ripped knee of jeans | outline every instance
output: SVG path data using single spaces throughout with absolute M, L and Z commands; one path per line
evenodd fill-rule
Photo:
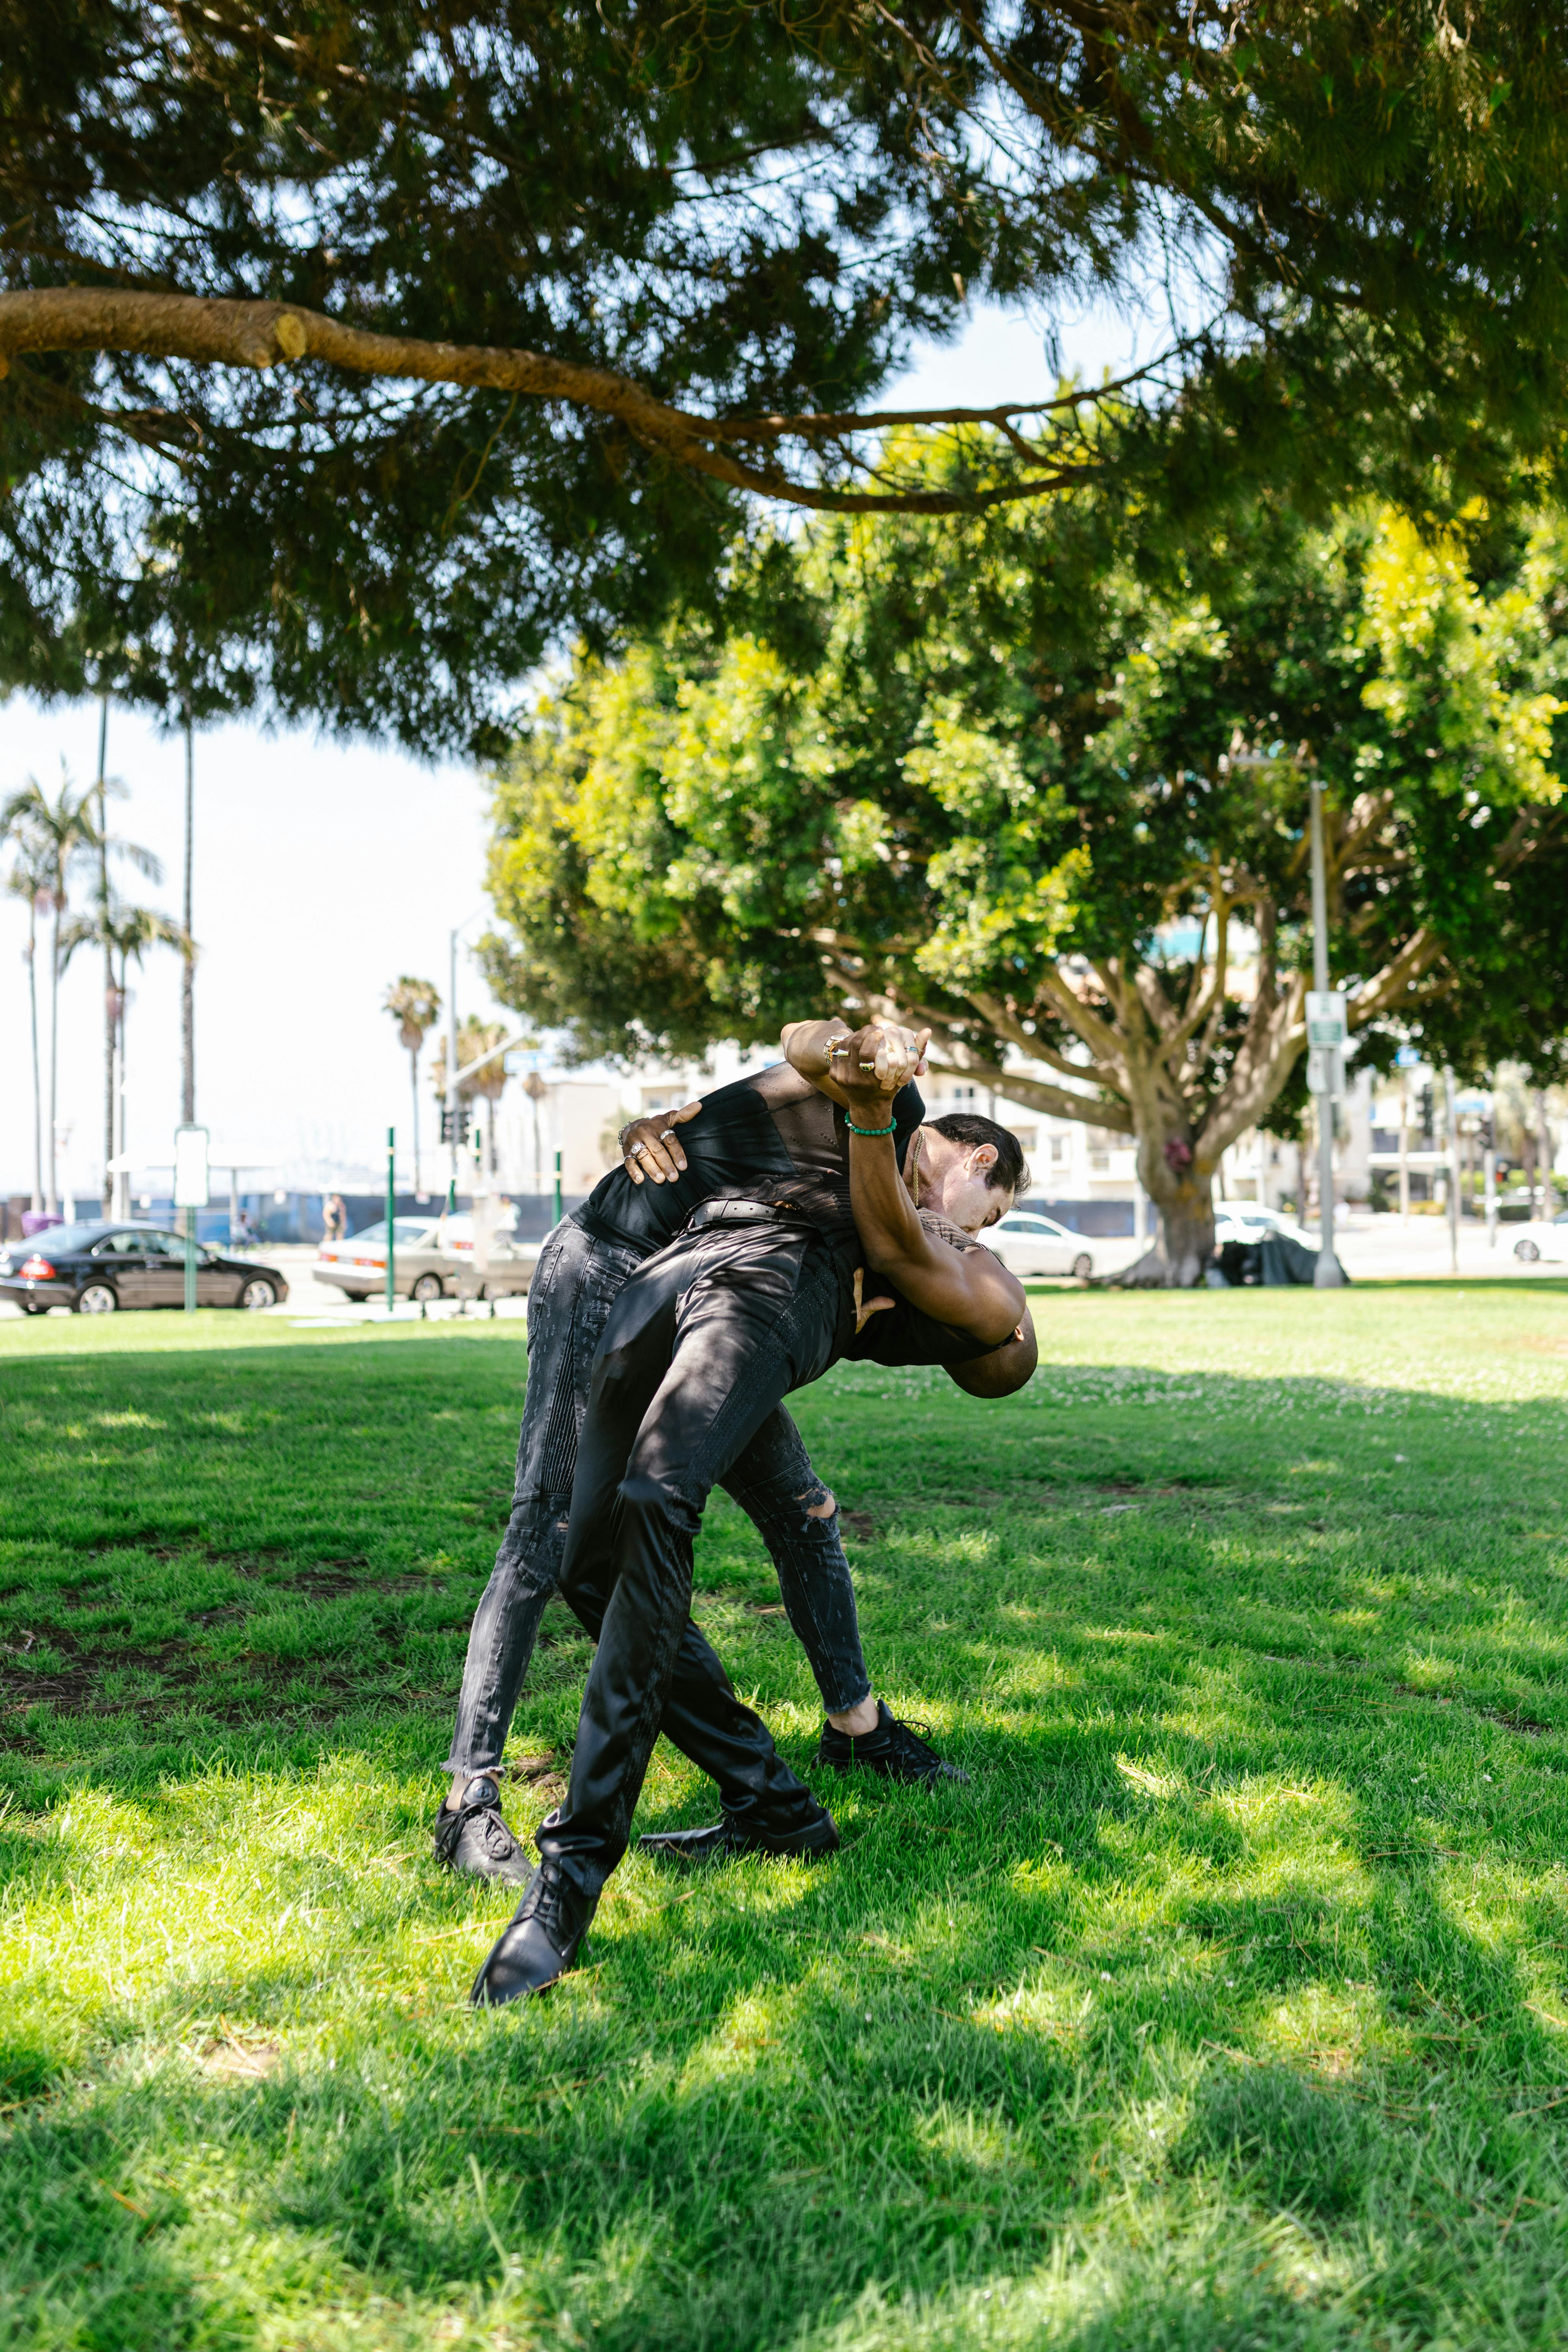
M 836 1496 L 817 1481 L 792 1499 L 804 1505 L 807 1517 L 819 1520 L 831 1519 L 837 1508 Z

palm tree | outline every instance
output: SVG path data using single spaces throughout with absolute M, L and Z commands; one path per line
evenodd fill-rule
M 488 1163 L 490 1175 L 496 1172 L 495 1131 L 496 1106 L 509 1080 L 502 1058 L 494 1052 L 504 1041 L 508 1033 L 503 1024 L 487 1023 L 471 1014 L 459 1026 L 458 1046 L 458 1075 L 459 1097 L 485 1097 L 490 1106 L 488 1120 Z M 446 1040 L 441 1041 L 431 1070 L 435 1092 L 444 1104 L 446 1096 Z M 465 1074 L 484 1056 L 496 1055 L 486 1063 L 471 1078 Z
M 98 779 L 79 791 L 73 786 L 62 762 L 60 791 L 53 802 L 32 776 L 0 809 L 0 831 L 20 832 L 36 844 L 52 921 L 48 1106 L 46 1204 L 52 1215 L 58 1210 L 56 1146 L 58 1110 L 58 1013 L 60 979 L 71 951 L 83 935 L 73 929 L 68 940 L 63 923 L 74 869 L 87 856 L 121 856 L 151 879 L 161 879 L 161 867 L 152 853 L 133 844 L 107 837 L 93 814 L 92 802 L 125 789 L 117 782 Z
M 38 1029 L 36 956 L 38 916 L 50 912 L 49 866 L 47 849 L 30 827 L 18 818 L 8 825 L 15 857 L 5 878 L 6 890 L 27 900 L 28 937 L 25 956 L 28 970 L 33 1087 L 33 1179 L 31 1205 L 35 1213 L 43 1210 L 42 1091 Z
M 399 1040 L 410 1055 L 413 1111 L 414 1187 L 416 1194 L 421 1192 L 419 1118 L 418 1061 L 425 1034 L 437 1022 L 442 1003 L 435 984 L 405 975 L 386 990 L 383 1007 L 399 1022 Z

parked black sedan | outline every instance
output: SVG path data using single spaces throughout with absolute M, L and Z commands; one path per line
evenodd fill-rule
M 58 1305 L 83 1313 L 108 1313 L 119 1309 L 184 1306 L 185 1243 L 181 1235 L 146 1224 L 97 1221 L 49 1227 L 28 1239 L 0 1245 L 0 1297 L 16 1300 L 27 1314 L 40 1314 Z M 287 1299 L 288 1284 L 278 1270 L 219 1254 L 197 1244 L 197 1304 L 205 1307 L 228 1307 L 259 1310 Z

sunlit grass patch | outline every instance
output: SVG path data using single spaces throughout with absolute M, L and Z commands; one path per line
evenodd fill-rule
M 1568 2334 L 1562 2259 L 1568 2120 L 1568 1514 L 1562 1484 L 1562 1294 L 1042 1298 L 1045 1370 L 1024 1397 L 977 1410 L 936 1375 L 835 1374 L 800 1407 L 816 1461 L 847 1510 L 868 1650 L 879 1687 L 973 1777 L 926 1793 L 814 1767 L 820 1706 L 748 1524 L 718 1504 L 698 1554 L 699 1609 L 737 1681 L 837 1814 L 844 1845 L 828 1864 L 735 1864 L 689 1878 L 634 1853 L 616 1876 L 576 1977 L 536 2007 L 476 2017 L 466 1994 L 510 1899 L 436 1871 L 426 1840 L 468 1624 L 506 1511 L 523 1357 L 515 1325 L 313 1333 L 175 1316 L 0 1330 L 0 1729 L 12 1799 L 0 1830 L 0 2332 L 28 2352 L 324 2352 L 371 2346 L 779 2347 L 1064 2346 L 1079 2352 L 1282 2352 L 1344 2346 L 1556 2347 Z M 558 1797 L 589 1647 L 554 1607 L 515 1731 L 509 1812 L 526 1834 Z M 713 1794 L 682 1758 L 659 1748 L 640 1822 L 710 1819 Z

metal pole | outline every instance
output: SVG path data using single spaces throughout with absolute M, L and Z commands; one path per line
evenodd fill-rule
M 185 1313 L 195 1313 L 197 1302 L 195 1223 L 196 1211 L 188 1205 L 184 1211 L 184 1305 Z
M 553 1202 L 554 1223 L 560 1223 L 563 1214 L 563 1157 L 561 1150 L 556 1150 L 553 1156 Z
M 1314 1277 L 1315 1286 L 1342 1286 L 1343 1276 L 1334 1254 L 1333 1191 L 1334 1102 L 1340 1073 L 1340 1058 L 1336 1050 L 1330 1058 L 1330 1090 L 1318 1097 L 1321 1246 Z M 1328 923 L 1321 773 L 1314 761 L 1310 770 L 1310 874 L 1314 988 L 1321 995 L 1329 991 Z
M 1497 1240 L 1497 1222 L 1496 1151 L 1494 1146 L 1488 1146 L 1483 1152 L 1483 1180 L 1486 1227 L 1489 1248 L 1495 1248 Z
M 1409 1125 L 1408 1109 L 1408 1075 L 1401 1073 L 1398 1183 L 1399 1189 L 1399 1212 L 1402 1226 L 1408 1227 L 1410 1213 L 1408 1151 Z
M 395 1293 L 395 1128 L 389 1125 L 387 1131 L 386 1197 L 385 1202 L 386 1229 L 386 1276 L 385 1300 L 388 1318 L 394 1313 Z
M 458 931 L 455 928 L 450 934 L 450 950 L 446 1103 L 450 1139 L 447 1213 L 456 1213 L 458 1151 L 458 1103 L 457 1003 Z
M 1455 1084 L 1452 1069 L 1445 1067 L 1443 1074 L 1445 1091 L 1446 1139 L 1448 1182 L 1447 1215 L 1450 1243 L 1450 1271 L 1457 1276 L 1458 1268 L 1459 1171 Z
M 182 985 L 182 1120 L 186 1126 L 195 1123 L 194 1029 L 193 864 L 194 860 L 194 734 L 188 701 L 184 723 L 185 772 L 184 867 L 184 942 Z
M 100 1201 L 106 1217 L 113 1213 L 113 1179 L 109 1164 L 114 1156 L 115 1065 L 116 1022 L 114 994 L 113 945 L 109 934 L 110 899 L 107 852 L 106 778 L 107 728 L 110 698 L 106 691 L 101 697 L 98 767 L 100 843 L 100 908 L 104 961 L 105 1047 L 105 1161 Z

